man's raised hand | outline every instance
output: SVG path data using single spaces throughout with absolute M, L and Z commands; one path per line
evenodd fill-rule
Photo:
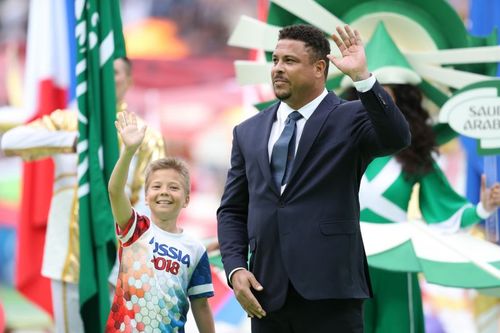
M 364 46 L 358 31 L 351 29 L 349 25 L 345 25 L 344 28 L 338 27 L 336 28 L 338 35 L 333 33 L 332 38 L 341 52 L 342 57 L 338 58 L 330 54 L 327 57 L 338 69 L 348 76 L 354 81 L 366 80 L 370 75 L 368 70 Z

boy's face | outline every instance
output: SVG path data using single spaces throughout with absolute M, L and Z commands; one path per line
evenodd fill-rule
M 146 201 L 150 208 L 153 215 L 162 220 L 169 219 L 176 219 L 181 209 L 186 207 L 189 201 L 189 194 L 188 196 L 184 184 L 184 179 L 175 169 L 161 169 L 151 173 L 148 186 L 146 190 Z

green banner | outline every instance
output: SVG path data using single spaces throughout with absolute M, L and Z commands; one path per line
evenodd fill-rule
M 107 189 L 108 180 L 118 157 L 118 143 L 114 123 L 116 116 L 116 103 L 113 60 L 125 54 L 118 0 L 99 1 L 95 0 L 84 0 L 75 2 L 77 53 L 77 66 L 76 64 L 79 137 L 78 142 L 78 183 L 80 239 L 80 280 L 79 284 L 80 302 L 80 310 L 86 332 L 104 332 L 105 325 L 110 309 L 108 277 L 116 256 L 116 239 L 114 231 L 114 224 Z

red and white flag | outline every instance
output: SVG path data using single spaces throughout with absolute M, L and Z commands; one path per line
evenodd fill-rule
M 68 91 L 70 83 L 70 57 L 69 38 L 75 34 L 68 29 L 68 13 L 75 14 L 67 10 L 67 0 L 31 0 L 29 12 L 26 65 L 25 69 L 24 108 L 26 122 L 30 121 L 48 114 L 57 109 L 66 108 L 68 103 Z M 41 268 L 48 212 L 52 194 L 53 176 L 53 162 L 48 159 L 34 162 L 24 163 L 20 219 L 18 230 L 16 286 L 19 291 L 32 301 L 52 314 L 52 308 L 49 280 L 41 276 Z

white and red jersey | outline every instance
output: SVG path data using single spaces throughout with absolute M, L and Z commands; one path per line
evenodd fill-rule
M 187 313 L 189 309 L 189 299 L 214 296 L 214 292 L 208 258 L 205 248 L 199 241 L 183 233 L 169 233 L 159 228 L 146 216 L 138 214 L 135 209 L 125 228 L 121 230 L 117 227 L 117 234 L 120 241 L 120 269 L 114 298 L 109 318 L 107 323 L 106 332 L 124 331 L 123 329 L 134 331 L 142 331 L 148 328 L 153 330 L 158 329 L 162 332 L 183 332 Z

